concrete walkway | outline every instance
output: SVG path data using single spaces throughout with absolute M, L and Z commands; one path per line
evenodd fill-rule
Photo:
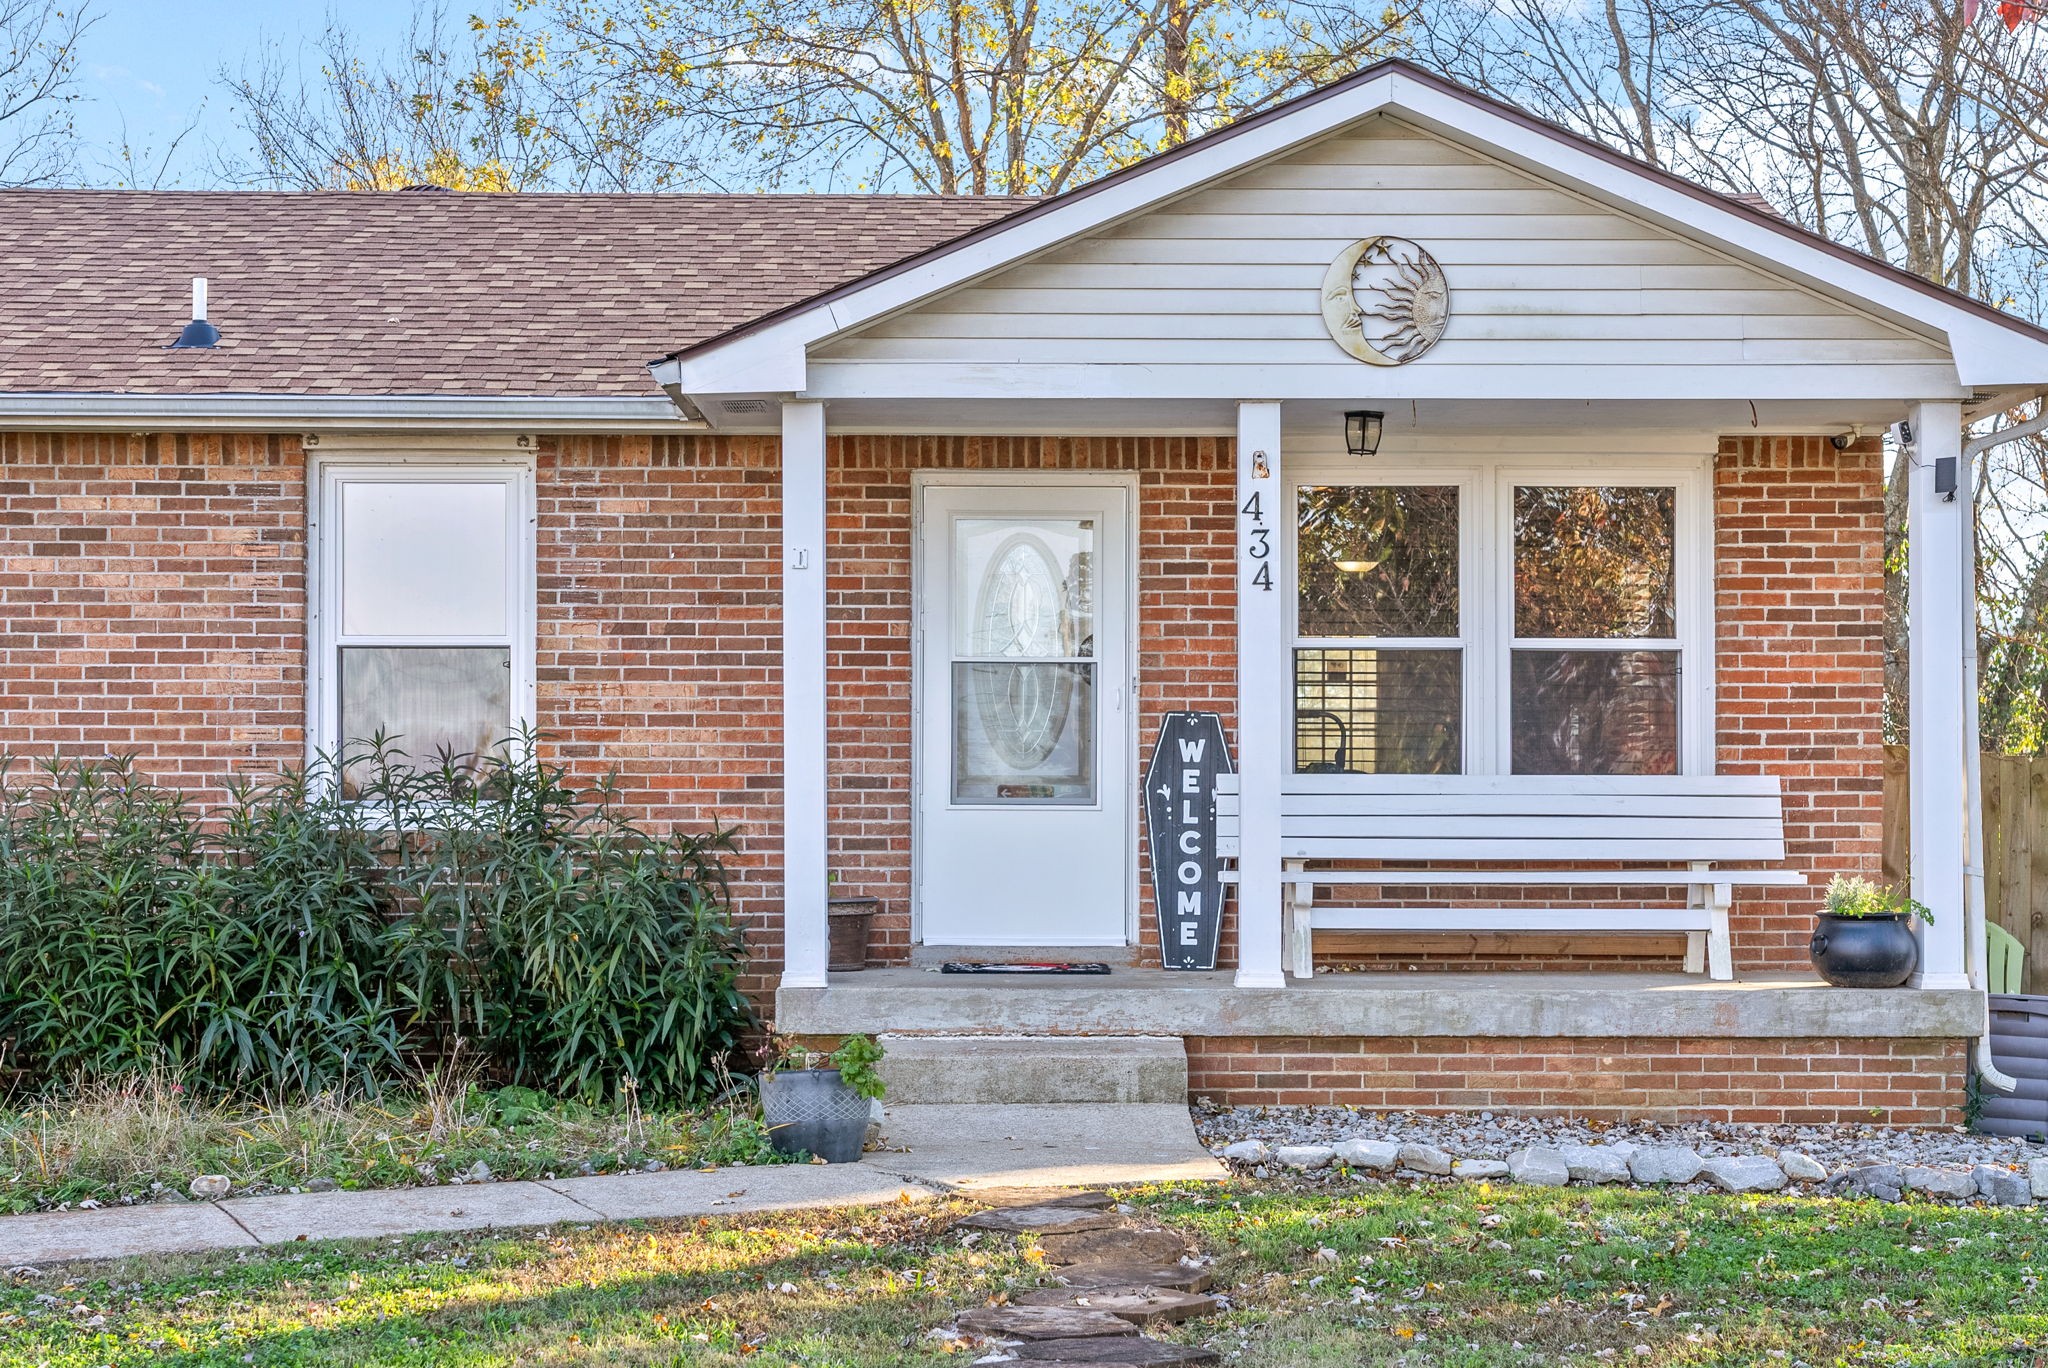
M 1199 1144 L 1184 1106 L 1075 1104 L 1031 1106 L 902 1106 L 888 1109 L 882 1150 L 856 1164 L 747 1167 L 406 1189 L 263 1196 L 0 1217 L 0 1268 L 75 1260 L 255 1247 L 302 1241 L 624 1220 L 684 1218 L 930 1201 L 952 1192 L 1221 1179 L 1226 1171 Z

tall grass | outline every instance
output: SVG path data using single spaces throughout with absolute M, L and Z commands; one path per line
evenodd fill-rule
M 530 735 L 487 757 L 449 757 L 418 767 L 382 737 L 304 770 L 234 787 L 222 808 L 204 815 L 122 759 L 48 761 L 19 778 L 13 762 L 0 759 L 0 1040 L 29 1081 L 171 1070 L 193 1088 L 301 1097 L 327 1091 L 374 1093 L 413 1076 L 413 1059 L 467 1041 L 478 1067 L 493 1079 L 587 1100 L 638 1094 L 664 1104 L 705 1094 L 753 1021 L 737 982 L 743 955 L 721 862 L 730 833 L 654 835 L 629 821 L 609 780 L 587 791 L 541 760 Z

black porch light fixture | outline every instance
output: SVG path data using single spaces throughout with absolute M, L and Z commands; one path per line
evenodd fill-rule
M 1355 457 L 1370 457 L 1376 454 L 1381 442 L 1384 419 L 1384 412 L 1368 410 L 1346 411 L 1344 418 L 1346 447 L 1349 454 Z

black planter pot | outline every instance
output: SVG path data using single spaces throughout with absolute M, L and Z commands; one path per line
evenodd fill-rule
M 1918 944 L 1904 915 L 1892 914 L 1864 917 L 1843 917 L 1821 913 L 1810 943 L 1810 958 L 1823 979 L 1835 986 L 1866 988 L 1888 988 L 1903 985 L 1917 966 Z
M 870 1100 L 843 1082 L 838 1069 L 813 1069 L 763 1073 L 759 1078 L 759 1090 L 771 1144 L 781 1154 L 805 1152 L 831 1163 L 856 1163 L 861 1155 L 871 1111 Z

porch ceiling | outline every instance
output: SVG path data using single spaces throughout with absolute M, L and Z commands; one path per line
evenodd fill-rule
M 832 976 L 827 988 L 778 990 L 777 1029 L 806 1036 L 844 1033 L 1336 1037 L 1966 1038 L 1982 1031 L 1985 997 L 1974 990 L 1858 990 L 1829 987 L 1815 978 L 1751 973 L 1725 983 L 1679 974 L 1606 972 L 1465 974 L 1450 972 L 1326 974 L 1284 989 L 1236 989 L 1228 972 L 1198 973 L 1122 968 L 1106 979 L 941 975 L 919 968 L 885 968 Z

